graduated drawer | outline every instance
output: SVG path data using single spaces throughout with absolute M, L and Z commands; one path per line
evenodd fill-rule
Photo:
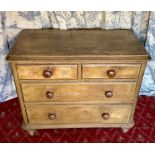
M 112 105 L 108 106 L 98 105 L 38 105 L 36 106 L 32 105 L 28 105 L 30 106 L 26 106 L 29 123 L 36 124 L 83 124 L 85 123 L 90 124 L 94 124 L 113 123 L 128 123 L 130 117 L 131 109 L 132 109 L 130 105 Z
M 77 79 L 77 65 L 19 65 L 17 66 L 17 70 L 19 78 L 20 79 L 39 79 L 43 80 L 48 79 Z
M 132 103 L 135 94 L 136 82 L 106 82 L 104 83 L 28 83 L 23 83 L 21 84 L 23 95 L 24 101 L 27 102 L 68 102 L 80 102 L 101 103 Z
M 138 77 L 140 70 L 140 65 L 138 64 L 83 64 L 82 67 L 82 78 L 87 79 L 92 78 L 97 79 L 101 78 L 103 79 L 110 78 L 119 79 L 117 78 L 123 79 L 127 79 L 125 78 L 132 79 L 138 78 Z

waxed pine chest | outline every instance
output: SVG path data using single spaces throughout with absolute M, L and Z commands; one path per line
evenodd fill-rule
M 64 128 L 102 127 L 121 127 L 125 133 L 125 131 L 134 126 L 134 119 L 133 118 L 139 91 L 143 76 L 146 63 L 149 57 L 141 43 L 140 43 L 131 30 L 68 30 L 47 29 L 43 30 L 24 30 L 19 34 L 13 47 L 7 57 L 7 59 L 11 64 L 20 104 L 23 117 L 23 128 L 29 132 L 33 136 L 35 129 Z

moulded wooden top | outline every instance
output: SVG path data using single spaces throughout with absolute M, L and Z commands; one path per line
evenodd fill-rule
M 70 30 L 48 29 L 41 30 L 31 29 L 25 29 L 20 32 L 13 47 L 7 57 L 7 60 L 11 61 L 16 60 L 32 60 L 37 59 L 44 60 L 48 60 L 52 59 L 57 60 L 61 59 L 70 60 L 70 59 L 77 60 L 85 59 L 114 60 L 143 60 L 147 60 L 149 56 L 146 52 L 142 44 L 138 40 L 132 31 L 133 30 Z

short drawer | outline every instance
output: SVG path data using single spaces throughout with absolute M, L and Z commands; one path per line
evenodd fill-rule
M 103 79 L 110 78 L 119 79 L 117 78 L 124 79 L 128 78 L 131 79 L 138 78 L 138 77 L 140 70 L 140 65 L 138 64 L 83 64 L 82 67 L 82 78 L 86 79 L 90 79 L 92 78 L 97 79 L 101 78 Z
M 45 105 L 40 105 L 36 106 L 32 105 L 33 106 L 29 105 L 30 106 L 26 106 L 29 123 L 36 124 L 54 124 L 52 125 L 61 124 L 85 124 L 83 123 L 91 124 L 116 123 L 128 123 L 130 117 L 131 109 L 132 109 L 130 105 L 112 105 L 108 106 L 98 105 Z
M 29 83 L 31 84 L 25 83 L 21 84 L 23 95 L 24 101 L 27 102 L 37 102 L 68 102 L 78 102 L 101 103 L 132 103 L 135 95 L 136 82 L 107 82 L 103 83 L 51 83 Z
M 17 70 L 19 78 L 20 79 L 43 79 L 41 80 L 50 79 L 77 79 L 77 65 L 19 65 L 17 66 Z

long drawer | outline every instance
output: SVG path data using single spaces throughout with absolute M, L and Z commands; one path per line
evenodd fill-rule
M 66 103 L 72 102 L 76 102 L 81 103 L 79 102 L 100 103 L 132 103 L 134 98 L 135 90 L 136 86 L 136 82 L 106 82 L 102 83 L 22 83 L 21 85 L 24 101 L 25 102 L 65 102 L 63 103 L 68 102 Z
M 89 124 L 93 124 L 114 123 L 128 123 L 130 117 L 131 109 L 132 109 L 130 105 L 112 105 L 108 106 L 98 105 L 37 105 L 39 106 L 32 105 L 28 105 L 30 106 L 26 106 L 29 123 L 34 124 L 54 124 L 52 125 L 61 124 L 83 124 L 85 123 Z

